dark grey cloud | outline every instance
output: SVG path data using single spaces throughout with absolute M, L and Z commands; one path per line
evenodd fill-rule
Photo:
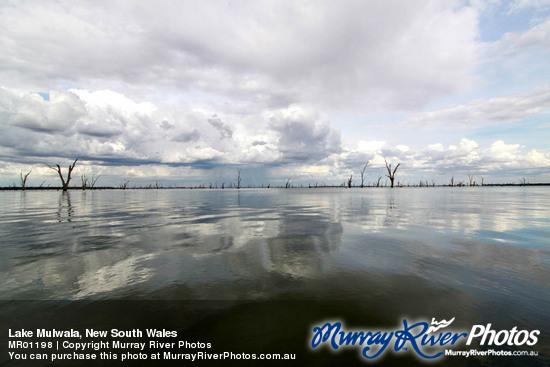
M 366 163 L 372 160 L 376 157 L 376 153 L 372 152 L 349 151 L 344 153 L 340 159 L 340 161 L 345 168 L 352 169 L 362 169 Z
M 193 131 L 188 132 L 184 132 L 172 138 L 173 141 L 180 142 L 192 142 L 197 141 L 201 138 L 200 132 L 196 129 L 191 130 Z
M 218 130 L 222 139 L 229 139 L 232 137 L 233 133 L 232 129 L 220 119 L 217 115 L 213 115 L 212 118 L 211 118 L 207 120 L 210 124 L 211 125 Z
M 167 121 L 165 120 L 163 120 L 159 125 L 160 128 L 166 131 L 167 131 L 174 128 L 175 126 Z
M 278 134 L 278 149 L 282 154 L 285 160 L 294 161 L 318 161 L 323 159 L 334 153 L 340 153 L 342 150 L 340 133 L 331 127 L 328 122 L 318 122 L 315 112 L 295 106 L 285 110 L 275 112 L 271 118 L 270 123 L 270 128 Z
M 123 129 L 122 126 L 126 124 L 119 120 L 110 119 L 108 124 L 102 123 L 77 121 L 75 125 L 75 129 L 81 134 L 88 135 L 93 137 L 104 138 L 111 138 L 116 136 L 122 133 Z

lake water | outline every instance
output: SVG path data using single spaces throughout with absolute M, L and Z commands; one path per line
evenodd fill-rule
M 113 302 L 166 301 L 218 302 L 211 313 L 214 317 L 201 316 L 201 338 L 229 337 L 242 327 L 253 336 L 255 324 L 262 323 L 264 329 L 283 327 L 276 341 L 286 344 L 299 342 L 302 349 L 313 321 L 338 320 L 369 330 L 372 325 L 398 326 L 403 317 L 441 320 L 456 317 L 457 328 L 492 323 L 494 329 L 541 329 L 538 345 L 539 357 L 462 359 L 447 357 L 446 362 L 462 365 L 546 364 L 550 349 L 550 187 L 467 187 L 459 188 L 428 188 L 177 190 L 0 191 L 0 298 L 13 307 L 13 300 L 35 300 L 40 302 L 22 302 L 10 310 L 21 323 L 36 304 L 56 305 L 83 301 L 88 305 L 111 307 Z M 126 311 L 129 325 L 133 315 L 143 317 L 136 309 Z M 322 357 L 339 361 L 343 356 L 326 353 Z M 356 349 L 348 358 L 362 363 Z M 302 353 L 307 362 L 316 352 Z

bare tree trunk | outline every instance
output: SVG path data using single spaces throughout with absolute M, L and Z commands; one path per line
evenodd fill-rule
M 364 174 L 367 167 L 369 163 L 369 161 L 366 162 L 368 163 L 366 163 L 361 171 L 361 186 L 359 187 L 363 188 L 364 186 Z
M 348 189 L 349 188 L 351 188 L 352 187 L 353 175 L 351 175 L 347 182 Z
M 95 178 L 95 174 L 93 174 L 91 180 L 88 181 L 89 184 L 92 189 L 94 188 L 97 181 L 101 175 L 99 175 L 96 177 Z
M 82 175 L 80 176 L 81 180 L 82 190 L 85 190 L 88 184 L 88 181 L 85 175 Z
M 127 189 L 125 188 L 127 188 L 130 181 L 128 180 L 126 180 L 120 184 L 119 187 L 120 189 L 125 190 Z
M 78 160 L 78 158 L 75 160 L 72 165 L 69 165 L 67 177 L 66 181 L 62 174 L 61 169 L 59 164 L 56 164 L 56 167 L 51 167 L 53 166 L 48 165 L 49 168 L 56 171 L 58 174 L 62 183 L 62 190 L 67 192 L 69 183 L 70 183 L 72 170 L 73 170 Z
M 398 163 L 392 171 L 392 165 L 387 163 L 386 158 L 385 160 L 385 164 L 388 172 L 387 177 L 389 178 L 390 182 L 390 187 L 393 188 L 394 186 L 395 173 L 400 165 L 400 163 Z
M 25 190 L 26 186 L 26 184 L 28 177 L 32 171 L 32 169 L 24 176 L 23 177 L 22 170 L 20 174 L 21 178 L 21 186 L 22 190 Z
M 238 170 L 237 183 L 237 189 L 240 189 L 241 185 L 241 169 Z

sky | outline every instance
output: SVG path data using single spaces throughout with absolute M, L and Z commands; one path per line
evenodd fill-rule
M 26 185 L 60 186 L 58 174 L 47 166 L 60 164 L 65 175 L 69 164 L 79 158 L 70 184 L 81 185 L 81 177 L 100 177 L 97 186 L 144 185 L 182 186 L 235 184 L 240 169 L 242 185 L 322 184 L 339 185 L 353 175 L 353 184 L 360 184 L 360 174 L 365 165 L 364 184 L 387 180 L 384 161 L 399 166 L 395 183 L 414 185 L 421 181 L 438 184 L 468 182 L 470 176 L 478 183 L 550 182 L 550 0 L 481 1 L 374 1 L 332 0 L 230 1 L 4 0 L 0 3 L 0 186 L 20 186 L 20 175 L 31 171 Z

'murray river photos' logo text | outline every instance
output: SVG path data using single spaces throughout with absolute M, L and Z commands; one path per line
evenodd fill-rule
M 374 359 L 383 355 L 386 351 L 401 352 L 409 351 L 424 359 L 432 360 L 443 356 L 448 348 L 454 346 L 459 346 L 465 342 L 466 347 L 478 342 L 480 346 L 534 346 L 538 341 L 539 330 L 518 330 L 517 326 L 509 330 L 493 330 L 491 324 L 481 325 L 473 325 L 470 331 L 458 330 L 449 331 L 445 329 L 454 321 L 454 317 L 450 321 L 445 320 L 437 321 L 433 318 L 431 324 L 425 321 L 411 323 L 406 319 L 402 319 L 402 326 L 394 330 L 354 330 L 346 331 L 341 322 L 327 322 L 320 326 L 314 326 L 310 345 L 312 349 L 325 345 L 336 351 L 344 347 L 355 347 L 361 349 L 361 355 L 367 359 Z

